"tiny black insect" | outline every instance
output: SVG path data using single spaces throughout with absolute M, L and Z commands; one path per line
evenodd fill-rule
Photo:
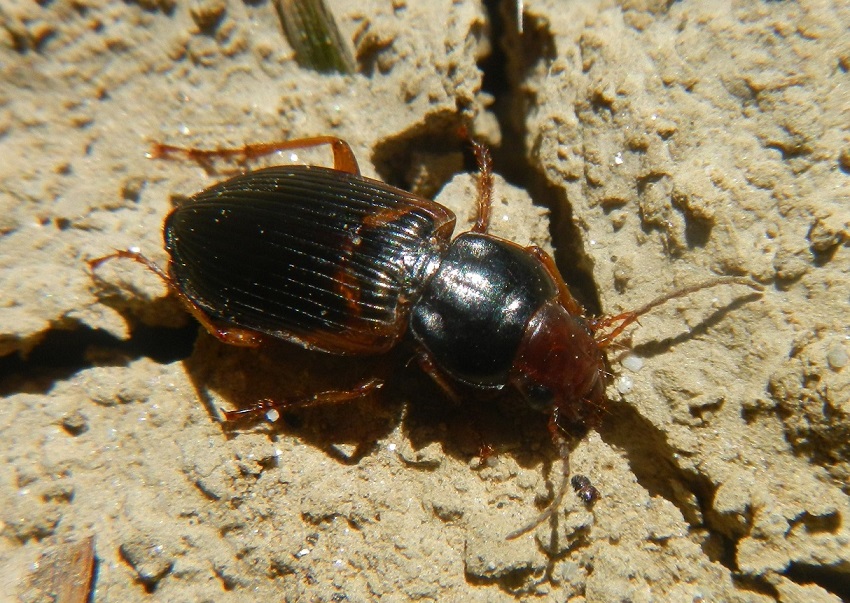
M 665 295 L 634 311 L 601 318 L 588 317 L 569 291 L 552 258 L 538 246 L 525 247 L 487 233 L 491 213 L 492 171 L 488 149 L 472 142 L 480 168 L 477 218 L 472 229 L 451 239 L 456 217 L 446 207 L 361 175 L 350 145 L 337 138 L 325 136 L 277 143 L 207 151 L 158 144 L 156 156 L 181 155 L 205 164 L 218 157 L 250 158 L 286 149 L 331 145 L 335 168 L 296 165 L 272 167 L 245 173 L 203 190 L 168 215 L 164 224 L 165 247 L 169 255 L 167 272 L 136 251 L 120 251 L 88 262 L 92 270 L 108 259 L 119 257 L 138 261 L 157 274 L 210 333 L 227 344 L 257 347 L 270 338 L 283 339 L 310 349 L 335 354 L 378 354 L 393 348 L 409 330 L 418 351 L 418 363 L 452 398 L 461 399 L 457 388 L 496 391 L 510 387 L 520 392 L 532 407 L 548 414 L 548 429 L 562 461 L 561 482 L 550 505 L 527 525 L 507 536 L 512 539 L 528 532 L 552 515 L 563 499 L 569 478 L 569 438 L 580 437 L 600 423 L 605 401 L 606 372 L 603 351 L 631 322 L 660 304 L 708 287 L 736 283 L 759 289 L 751 280 L 741 277 L 718 277 Z M 260 415 L 274 409 L 300 407 L 359 398 L 382 386 L 380 379 L 367 379 L 353 388 L 286 400 L 265 400 L 249 408 L 225 413 L 226 420 Z M 589 503 L 600 495 L 589 483 L 573 481 L 580 496 Z
M 592 484 L 589 478 L 583 475 L 577 474 L 572 477 L 570 481 L 573 488 L 578 496 L 586 505 L 590 505 L 600 498 L 600 493 Z

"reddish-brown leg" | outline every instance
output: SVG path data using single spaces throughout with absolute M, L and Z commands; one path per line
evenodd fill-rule
M 216 158 L 225 159 L 240 159 L 244 161 L 286 150 L 302 149 L 325 145 L 329 145 L 333 153 L 334 169 L 356 175 L 360 174 L 358 163 L 348 143 L 339 138 L 331 136 L 318 136 L 312 137 L 266 143 L 247 144 L 241 147 L 231 148 L 219 148 L 207 150 L 188 147 L 182 147 L 158 143 L 154 145 L 151 157 L 168 159 L 178 155 L 197 162 L 207 169 L 211 170 L 211 160 Z
M 433 361 L 428 353 L 424 351 L 419 351 L 416 356 L 416 360 L 422 371 L 426 373 L 445 393 L 454 404 L 461 405 L 462 401 L 461 397 L 458 393 L 452 386 L 449 380 Z
M 571 316 L 585 316 L 585 310 L 581 305 L 572 295 L 558 269 L 553 258 L 544 250 L 537 246 L 530 246 L 525 249 L 542 263 L 549 274 L 557 284 L 559 291 L 559 299 L 561 303 Z
M 299 397 L 280 400 L 264 399 L 250 407 L 233 411 L 222 411 L 226 421 L 232 421 L 248 417 L 255 418 L 262 416 L 272 410 L 285 411 L 308 408 L 324 405 L 339 404 L 362 398 L 383 386 L 384 382 L 379 379 L 373 378 L 358 384 L 350 390 L 332 390 Z
M 493 180 L 493 170 L 491 154 L 487 146 L 474 140 L 470 140 L 475 156 L 479 171 L 477 182 L 477 211 L 476 220 L 471 229 L 471 232 L 486 233 L 489 228 L 492 210 Z
M 420 351 L 416 357 L 417 362 L 422 370 L 442 389 L 450 400 L 470 418 L 466 423 L 472 427 L 478 440 L 480 464 L 483 464 L 491 457 L 495 454 L 495 449 L 488 443 L 484 439 L 481 433 L 476 426 L 480 424 L 480 421 L 476 420 L 469 405 L 463 404 L 463 400 L 460 394 L 454 389 L 449 379 L 437 366 L 426 351 Z
M 262 343 L 263 335 L 250 330 L 218 325 L 200 308 L 189 299 L 170 275 L 153 262 L 138 252 L 127 250 L 119 250 L 112 254 L 87 261 L 89 268 L 93 272 L 103 263 L 115 258 L 132 260 L 141 264 L 160 278 L 170 291 L 174 293 L 187 309 L 209 333 L 224 343 L 244 347 L 257 347 Z

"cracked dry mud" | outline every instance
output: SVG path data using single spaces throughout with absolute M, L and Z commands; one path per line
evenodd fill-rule
M 329 1 L 360 71 L 352 77 L 319 75 L 297 67 L 270 2 L 59 2 L 10 2 L 0 8 L 0 237 L 2 400 L 0 411 L 0 557 L 6 597 L 26 596 L 30 563 L 57 541 L 96 536 L 96 601 L 748 601 L 847 601 L 850 597 L 850 447 L 850 346 L 847 307 L 850 290 L 850 8 L 842 2 L 525 1 L 524 35 L 515 30 L 512 2 L 486 9 L 477 2 Z M 155 278 L 134 264 L 112 263 L 93 281 L 83 260 L 134 245 L 162 264 L 161 222 L 173 202 L 217 180 L 194 164 L 146 159 L 151 140 L 209 148 L 317 134 L 334 134 L 351 142 L 365 173 L 433 195 L 464 218 L 471 214 L 475 187 L 463 170 L 454 130 L 467 118 L 496 149 L 497 169 L 518 186 L 497 179 L 495 232 L 524 244 L 554 244 L 564 272 L 584 274 L 586 296 L 609 314 L 638 306 L 661 293 L 715 274 L 748 274 L 767 287 L 761 299 L 733 287 L 702 292 L 647 315 L 622 344 L 643 362 L 637 373 L 622 368 L 620 350 L 611 353 L 610 407 L 604 425 L 573 450 L 573 470 L 590 476 L 603 495 L 591 511 L 570 495 L 555 521 L 512 543 L 503 536 L 532 517 L 549 494 L 552 452 L 543 419 L 506 400 L 483 413 L 481 431 L 499 452 L 485 468 L 475 469 L 476 435 L 401 351 L 387 359 L 340 360 L 282 347 L 260 352 L 230 349 L 202 333 L 188 353 L 187 317 Z M 265 395 L 325 388 L 383 372 L 392 382 L 381 396 L 346 407 L 305 412 L 273 424 L 221 427 L 213 415 Z M 322 153 L 299 160 L 327 163 Z

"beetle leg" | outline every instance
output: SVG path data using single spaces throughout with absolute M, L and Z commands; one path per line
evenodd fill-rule
M 350 390 L 332 390 L 305 396 L 280 400 L 264 399 L 250 407 L 233 411 L 222 411 L 226 421 L 232 421 L 243 418 L 261 416 L 272 410 L 286 411 L 313 407 L 323 405 L 343 403 L 361 398 L 382 387 L 384 383 L 382 379 L 373 378 L 358 384 Z
M 428 353 L 424 351 L 419 351 L 415 357 L 422 371 L 429 375 L 433 380 L 444 392 L 452 402 L 458 405 L 462 404 L 462 398 L 452 386 L 449 380 L 434 362 Z
M 416 355 L 416 359 L 422 371 L 429 375 L 434 381 L 444 392 L 450 400 L 462 410 L 468 417 L 467 424 L 471 425 L 473 430 L 477 436 L 479 448 L 478 452 L 479 460 L 479 466 L 484 466 L 489 458 L 493 457 L 497 453 L 492 445 L 486 441 L 477 427 L 480 423 L 472 413 L 469 405 L 463 404 L 463 400 L 460 394 L 452 387 L 450 379 L 444 374 L 425 351 L 421 351 Z
M 215 158 L 251 160 L 255 158 L 286 150 L 302 149 L 325 145 L 330 145 L 334 161 L 333 166 L 335 170 L 360 175 L 359 166 L 350 145 L 342 139 L 331 136 L 317 136 L 313 137 L 266 143 L 247 144 L 241 147 L 229 148 L 217 148 L 208 150 L 155 143 L 150 156 L 154 158 L 170 159 L 176 154 L 197 162 L 207 170 L 211 170 L 211 159 Z
M 189 299 L 170 275 L 163 270 L 155 263 L 138 252 L 129 250 L 119 250 L 112 254 L 87 261 L 89 268 L 93 273 L 104 262 L 117 258 L 133 260 L 141 264 L 160 278 L 168 288 L 172 292 L 178 297 L 185 307 L 209 333 L 224 343 L 244 347 L 258 347 L 262 342 L 262 335 L 254 331 L 229 326 L 225 327 L 218 326 L 203 310 Z
M 492 210 L 493 176 L 492 158 L 488 147 L 482 143 L 470 140 L 479 170 L 477 182 L 477 209 L 476 220 L 470 231 L 480 233 L 487 233 L 489 227 Z
M 572 295 L 558 269 L 553 258 L 544 250 L 538 246 L 534 245 L 525 248 L 526 250 L 542 263 L 544 267 L 557 285 L 559 290 L 559 299 L 561 304 L 571 316 L 585 316 L 585 310 L 581 305 Z

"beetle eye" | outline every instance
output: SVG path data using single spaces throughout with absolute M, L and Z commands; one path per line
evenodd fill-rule
M 531 383 L 523 387 L 523 394 L 529 404 L 533 409 L 541 412 L 550 410 L 554 402 L 554 398 L 552 390 L 544 385 L 537 383 Z

